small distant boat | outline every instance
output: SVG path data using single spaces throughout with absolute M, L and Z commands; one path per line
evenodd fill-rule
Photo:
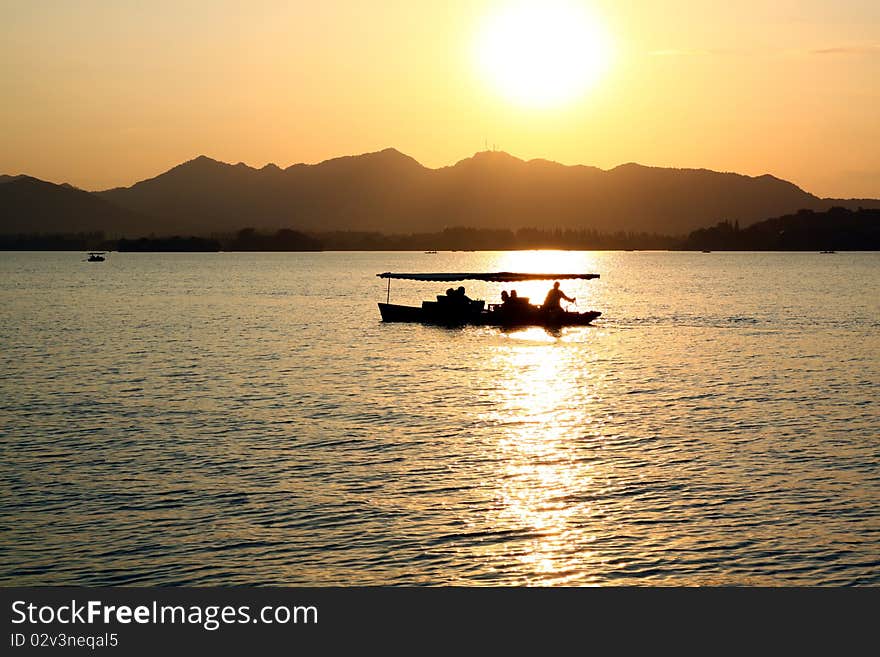
M 90 252 L 88 257 L 87 262 L 105 262 L 104 252 Z
M 452 295 L 449 290 L 446 295 L 437 295 L 436 301 L 423 301 L 421 307 L 390 304 L 390 279 L 441 282 L 476 280 L 491 282 L 514 282 L 542 280 L 580 279 L 584 280 L 599 279 L 599 274 L 539 274 L 506 272 L 484 273 L 398 273 L 384 272 L 376 276 L 388 279 L 388 290 L 386 302 L 378 305 L 383 322 L 404 322 L 456 326 L 468 325 L 510 327 L 539 326 L 553 328 L 568 326 L 588 325 L 603 313 L 596 311 L 577 312 L 559 309 L 545 310 L 540 306 L 530 304 L 526 297 L 497 304 L 487 304 L 482 300 L 473 300 L 464 296 L 464 289 L 459 287 L 462 296 Z
M 426 254 L 437 254 L 437 251 L 435 250 L 428 250 L 423 252 Z
M 712 251 L 710 250 L 702 250 L 702 253 L 712 253 Z
M 837 252 L 833 250 L 823 250 L 819 252 L 822 254 L 834 254 Z

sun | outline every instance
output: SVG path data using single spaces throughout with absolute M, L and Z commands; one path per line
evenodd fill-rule
M 477 38 L 476 55 L 481 74 L 501 95 L 518 104 L 533 107 L 549 107 L 562 105 L 582 95 L 596 84 L 610 65 L 611 53 L 610 40 L 600 21 L 588 11 L 584 4 L 561 0 L 532 0 L 508 3 L 488 17 Z

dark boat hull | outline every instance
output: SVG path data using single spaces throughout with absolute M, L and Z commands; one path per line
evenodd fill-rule
M 384 303 L 378 303 L 383 322 L 421 322 L 425 321 L 423 308 Z
M 574 312 L 560 311 L 545 313 L 535 306 L 524 309 L 510 310 L 491 306 L 489 310 L 475 310 L 467 308 L 453 310 L 408 306 L 384 303 L 378 303 L 382 321 L 432 324 L 451 326 L 473 325 L 510 327 L 529 326 L 555 327 L 588 325 L 602 314 L 598 311 Z

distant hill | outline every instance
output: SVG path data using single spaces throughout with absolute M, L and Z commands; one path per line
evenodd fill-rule
M 711 228 L 692 231 L 682 248 L 697 250 L 806 250 L 812 251 L 833 250 L 880 250 L 880 209 L 861 209 L 853 211 L 842 207 L 835 207 L 823 212 L 803 211 L 770 219 L 742 228 L 736 223 L 722 222 Z
M 545 160 L 525 161 L 502 152 L 480 152 L 449 167 L 430 169 L 392 148 L 377 152 L 333 159 L 313 165 L 299 164 L 283 169 L 271 164 L 257 170 L 242 163 L 231 165 L 202 156 L 131 186 L 93 193 L 93 197 L 108 204 L 105 231 L 126 236 L 231 233 L 248 226 L 264 231 L 290 228 L 305 231 L 379 231 L 387 233 L 437 232 L 454 225 L 506 230 L 522 228 L 642 232 L 680 236 L 722 220 L 739 221 L 742 226 L 802 209 L 824 210 L 834 205 L 880 207 L 877 200 L 844 201 L 818 198 L 791 183 L 768 175 L 754 177 L 706 170 L 657 168 L 628 163 L 607 171 L 589 166 L 568 166 Z M 35 201 L 31 224 L 35 230 L 48 230 L 43 223 L 64 223 Z M 6 203 L 0 196 L 0 231 L 9 232 Z M 110 217 L 108 207 L 126 211 L 125 219 Z M 18 205 L 19 223 L 28 210 Z M 93 215 L 90 224 L 102 223 Z
M 135 225 L 147 226 L 148 222 L 131 211 L 122 208 L 101 198 L 96 194 L 80 190 L 68 185 L 58 185 L 27 176 L 0 176 L 0 234 L 66 234 L 126 230 Z
M 456 225 L 494 228 L 548 227 L 683 234 L 726 218 L 746 224 L 805 208 L 819 210 L 847 202 L 823 200 L 790 183 L 767 175 L 756 177 L 702 170 L 654 168 L 629 163 L 607 171 L 587 166 L 567 166 L 544 160 L 524 161 L 502 152 L 481 152 L 450 167 L 430 169 L 392 148 L 380 152 L 329 160 L 315 165 L 298 164 L 283 170 L 271 165 L 258 170 L 242 164 L 228 165 L 203 156 L 133 186 L 99 193 L 102 198 L 146 215 L 169 218 L 189 231 L 231 231 L 245 225 L 259 228 L 294 227 L 303 230 L 371 230 L 387 232 L 433 231 Z
M 160 176 L 140 182 L 128 188 L 119 188 L 97 193 L 101 198 L 126 208 L 155 217 L 189 232 L 230 232 L 245 226 L 260 228 L 296 227 L 302 229 L 352 229 L 364 227 L 385 230 L 403 229 L 418 219 L 415 215 L 424 206 L 412 190 L 421 190 L 423 177 L 431 172 L 409 157 L 389 149 L 378 153 L 332 159 L 316 165 L 297 164 L 283 170 L 272 164 L 257 170 L 242 164 L 230 165 L 202 156 L 173 168 Z

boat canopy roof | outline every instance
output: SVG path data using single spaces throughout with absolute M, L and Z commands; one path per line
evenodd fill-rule
M 381 278 L 425 281 L 444 282 L 470 280 L 477 280 L 491 282 L 515 282 L 535 280 L 546 280 L 579 279 L 587 280 L 600 278 L 600 274 L 584 273 L 532 273 L 498 272 L 483 273 L 475 272 L 453 273 L 399 273 L 385 272 L 376 275 Z

